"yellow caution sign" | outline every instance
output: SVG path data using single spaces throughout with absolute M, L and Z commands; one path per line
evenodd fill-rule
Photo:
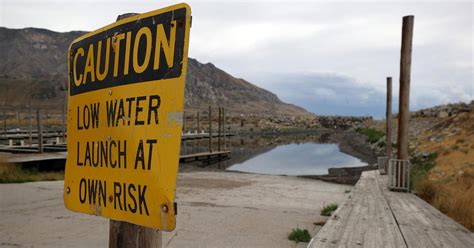
M 186 73 L 191 15 L 189 5 L 179 4 L 158 10 L 126 18 L 83 36 L 73 41 L 69 49 L 69 89 L 67 139 L 68 153 L 64 186 L 64 201 L 67 208 L 78 212 L 97 215 L 112 219 L 169 231 L 175 228 L 175 210 L 174 203 L 176 182 L 178 170 Z

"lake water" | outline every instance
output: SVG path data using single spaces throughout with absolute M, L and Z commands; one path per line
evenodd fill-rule
M 305 143 L 301 144 L 292 144 L 280 145 L 269 151 L 240 163 L 234 164 L 226 169 L 232 171 L 248 172 L 253 173 L 279 175 L 322 175 L 328 173 L 328 168 L 353 167 L 358 167 L 368 165 L 359 159 L 344 153 L 340 151 L 337 144 L 326 144 Z
M 198 162 L 179 165 L 181 171 L 200 169 L 207 170 L 223 170 L 278 175 L 322 175 L 327 174 L 329 168 L 350 167 L 356 167 L 368 165 L 359 159 L 340 151 L 339 146 L 329 141 L 325 132 L 319 133 L 290 135 L 257 135 L 235 136 L 226 139 L 225 145 L 221 146 L 221 150 L 231 150 L 231 155 L 230 159 L 216 163 L 209 164 Z M 208 151 L 208 140 L 194 140 L 185 142 L 182 145 L 181 154 L 190 154 L 204 152 Z M 217 139 L 213 139 L 213 149 L 216 150 L 217 146 Z

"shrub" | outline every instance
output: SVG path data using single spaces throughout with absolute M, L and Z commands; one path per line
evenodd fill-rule
M 64 171 L 39 171 L 36 169 L 23 169 L 19 166 L 10 164 L 4 164 L 0 163 L 0 184 L 5 183 L 20 183 L 38 181 L 42 181 L 63 180 L 64 178 Z
M 297 229 L 293 229 L 292 232 L 288 235 L 288 239 L 297 243 L 302 242 L 308 242 L 311 240 L 311 236 L 308 231 L 307 229 L 301 230 L 303 229 L 295 228 Z
M 433 182 L 428 179 L 424 178 L 422 181 L 417 184 L 417 188 L 416 190 L 419 197 L 423 199 L 429 203 L 432 203 L 434 200 L 436 196 L 436 194 L 438 190 L 434 182 Z
M 366 136 L 369 143 L 375 143 L 378 141 L 385 135 L 384 132 L 379 131 L 375 129 L 369 128 L 357 128 L 356 131 L 361 134 Z
M 411 161 L 412 167 L 411 171 L 410 180 L 411 188 L 415 190 L 418 194 L 422 194 L 421 191 L 429 191 L 432 189 L 424 189 L 421 187 L 431 187 L 426 180 L 427 180 L 428 173 L 435 165 L 435 161 L 437 157 L 437 153 L 432 153 L 424 156 L 420 155 L 412 157 Z M 429 201 L 428 199 L 421 197 L 427 201 Z M 427 192 L 428 194 L 427 196 L 431 193 Z
M 325 206 L 321 209 L 321 213 L 319 213 L 323 216 L 330 216 L 332 215 L 330 214 L 338 208 L 338 204 L 332 203 L 334 204 L 332 204 Z

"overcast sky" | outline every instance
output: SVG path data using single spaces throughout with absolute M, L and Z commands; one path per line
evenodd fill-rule
M 245 79 L 278 95 L 282 100 L 300 105 L 317 114 L 349 114 L 382 116 L 385 111 L 385 77 L 392 76 L 394 83 L 394 99 L 398 99 L 398 83 L 402 16 L 415 14 L 414 44 L 413 51 L 411 105 L 412 110 L 450 102 L 473 101 L 473 56 L 473 15 L 474 5 L 472 1 L 435 1 L 392 1 L 388 2 L 334 1 L 303 2 L 287 1 L 189 1 L 193 17 L 190 41 L 190 56 L 204 63 L 210 62 L 236 77 Z M 114 1 L 110 0 L 84 1 L 0 0 L 0 26 L 11 28 L 38 27 L 59 31 L 83 30 L 91 31 L 113 22 L 118 14 L 129 12 L 147 12 L 179 1 Z M 397 112 L 398 105 L 395 101 L 393 110 Z

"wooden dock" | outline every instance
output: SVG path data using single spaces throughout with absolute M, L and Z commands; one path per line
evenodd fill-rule
M 18 131 L 20 132 L 16 133 L 13 133 L 13 132 L 1 135 L 0 136 L 0 140 L 28 140 L 30 136 L 29 135 L 28 133 Z M 183 133 L 181 139 L 183 140 L 206 139 L 210 138 L 209 137 L 209 133 L 185 133 L 184 135 Z M 67 136 L 67 134 L 63 134 L 59 131 L 46 131 L 41 133 L 43 133 L 43 138 L 58 138 L 56 137 L 62 138 Z M 228 137 L 236 135 L 233 133 L 227 133 L 223 134 L 223 132 L 220 136 L 221 137 Z M 36 132 L 32 133 L 31 137 L 36 140 L 38 138 L 38 134 L 39 133 Z M 212 137 L 219 137 L 219 135 L 219 133 L 212 133 Z
M 229 156 L 231 152 L 229 151 L 216 151 L 212 152 L 207 152 L 184 155 L 180 155 L 180 162 L 184 162 L 201 161 L 207 161 L 217 159 L 225 158 L 229 157 Z
M 380 175 L 377 170 L 363 172 L 359 181 L 353 189 L 345 203 L 336 210 L 324 226 L 312 240 L 308 247 L 368 247 L 372 248 L 385 247 L 474 247 L 474 234 L 432 206 L 413 194 L 388 191 L 388 179 L 386 175 Z
M 0 160 L 9 163 L 19 163 L 38 162 L 56 160 L 66 160 L 67 156 L 67 152 L 50 152 L 46 153 L 14 153 L 16 154 L 9 153 L 4 153 L 0 154 Z M 231 152 L 229 151 L 216 151 L 214 152 L 209 152 L 197 153 L 193 154 L 181 155 L 179 159 L 180 162 L 205 161 L 210 160 L 221 159 L 229 157 Z

